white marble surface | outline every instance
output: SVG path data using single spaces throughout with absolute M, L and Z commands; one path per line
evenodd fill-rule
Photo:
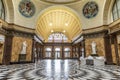
M 21 64 L 7 65 L 9 66 L 4 65 L 0 65 L 0 80 L 120 80 L 120 66 L 118 67 L 114 65 L 97 66 L 82 65 L 80 64 L 79 66 L 79 62 L 76 60 L 42 60 L 40 61 L 35 63 L 25 64 Z
M 81 57 L 80 56 L 81 65 L 86 65 L 86 60 L 88 59 L 89 60 L 93 60 L 94 67 L 95 66 L 104 66 L 105 64 L 105 58 L 101 56 L 99 57 L 95 57 L 89 56 L 85 58 Z

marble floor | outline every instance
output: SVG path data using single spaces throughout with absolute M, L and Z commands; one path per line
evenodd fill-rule
M 7 65 L 9 66 L 4 65 L 0 65 L 0 80 L 120 80 L 120 66 L 110 65 L 101 66 L 79 65 L 79 62 L 76 60 L 42 60 L 35 63 L 25 64 L 21 64 Z

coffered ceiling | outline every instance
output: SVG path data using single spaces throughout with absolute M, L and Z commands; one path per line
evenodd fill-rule
M 81 26 L 80 21 L 78 17 L 75 13 L 68 9 L 63 7 L 58 7 L 56 8 L 52 8 L 45 11 L 41 14 L 38 20 L 36 28 L 36 33 L 41 36 L 42 36 L 42 37 L 46 42 L 47 40 L 49 35 L 53 32 L 60 32 L 64 33 L 68 38 L 70 42 L 74 37 L 75 37 L 81 33 Z

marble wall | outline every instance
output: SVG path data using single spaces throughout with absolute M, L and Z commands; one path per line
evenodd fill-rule
M 2 35 L 0 35 L 0 64 L 2 64 L 3 57 L 4 49 L 4 41 L 5 37 Z
M 105 56 L 105 51 L 104 42 L 104 38 L 100 37 L 101 38 L 89 38 L 85 39 L 85 44 L 86 56 L 89 56 L 92 52 L 91 44 L 93 40 L 96 44 L 97 54 L 100 56 Z
M 4 44 L 2 43 L 0 43 L 0 64 L 2 64 L 3 56 Z
M 120 34 L 118 34 L 117 37 L 118 49 L 119 60 L 120 62 Z
M 25 40 L 27 45 L 26 50 L 26 61 L 31 61 L 31 58 L 32 54 L 31 56 L 32 52 L 32 39 L 28 38 L 20 37 L 15 37 L 13 38 L 12 47 L 12 51 L 11 62 L 18 62 L 20 51 L 21 53 L 22 44 Z
M 113 63 L 117 64 L 115 63 L 117 63 L 116 59 L 115 48 L 114 44 L 112 44 L 111 47 L 112 55 Z

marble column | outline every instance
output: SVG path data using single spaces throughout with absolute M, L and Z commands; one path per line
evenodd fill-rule
M 64 46 L 62 46 L 62 59 L 64 59 Z
M 116 35 L 113 35 L 112 38 L 114 39 L 115 51 L 116 57 L 117 65 L 120 65 L 119 57 L 118 48 L 117 38 Z
M 3 64 L 7 65 L 10 64 L 11 58 L 12 49 L 12 45 L 13 35 L 6 35 L 5 38 L 5 45 L 3 59 Z
M 104 38 L 105 51 L 106 59 L 106 63 L 109 64 L 113 64 L 112 55 L 111 50 L 110 37 L 109 35 L 106 35 Z

